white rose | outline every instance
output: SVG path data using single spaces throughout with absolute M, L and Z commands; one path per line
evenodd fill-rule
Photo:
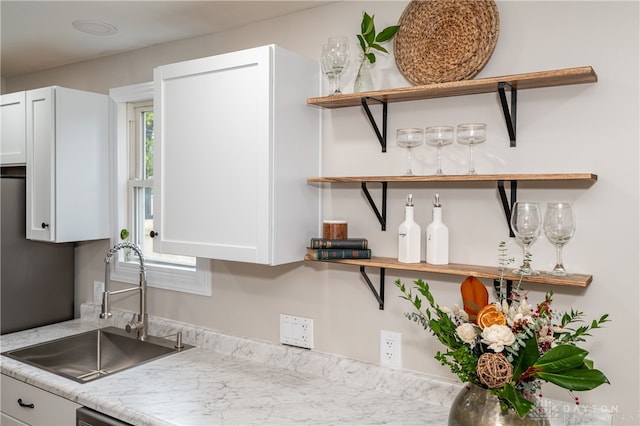
M 464 323 L 456 328 L 456 332 L 462 341 L 468 344 L 473 345 L 475 342 L 478 333 L 477 332 L 476 327 L 469 323 Z
M 482 331 L 482 342 L 489 345 L 487 346 L 497 353 L 502 352 L 505 346 L 509 346 L 515 342 L 515 337 L 511 330 L 508 326 L 495 324 L 487 327 Z

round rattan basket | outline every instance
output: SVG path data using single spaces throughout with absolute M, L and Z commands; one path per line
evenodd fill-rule
M 394 50 L 395 60 L 399 70 L 408 81 L 414 85 L 423 85 L 470 79 L 476 75 L 486 64 L 494 50 L 499 35 L 499 15 L 495 0 L 412 0 L 405 9 L 399 20 L 400 27 L 394 38 Z

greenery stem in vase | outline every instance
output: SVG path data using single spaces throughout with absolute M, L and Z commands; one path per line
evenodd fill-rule
M 390 26 L 383 29 L 380 33 L 376 34 L 374 20 L 374 16 L 364 12 L 361 24 L 361 33 L 356 35 L 363 53 L 362 54 L 354 87 L 354 93 L 373 90 L 373 86 L 368 65 L 376 63 L 376 57 L 372 50 L 376 50 L 385 53 L 389 52 L 380 44 L 390 41 L 395 35 L 399 28 L 399 25 Z

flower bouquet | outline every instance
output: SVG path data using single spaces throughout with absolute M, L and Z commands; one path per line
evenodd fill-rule
M 395 282 L 402 293 L 400 297 L 409 301 L 415 308 L 417 312 L 406 313 L 407 317 L 431 331 L 446 348 L 445 352 L 437 351 L 435 358 L 445 365 L 464 382 L 468 382 L 486 389 L 499 398 L 502 411 L 513 409 L 522 419 L 536 407 L 535 400 L 544 381 L 572 391 L 590 390 L 610 381 L 601 371 L 593 368 L 593 362 L 587 359 L 588 352 L 576 345 L 584 341 L 590 330 L 599 328 L 608 320 L 608 314 L 603 315 L 597 320 L 572 328 L 577 323 L 583 323 L 583 313 L 575 310 L 562 314 L 554 312 L 551 307 L 553 292 L 548 292 L 543 300 L 535 307 L 529 304 L 526 296 L 519 293 L 519 285 L 509 296 L 503 292 L 503 280 L 496 286 L 497 302 L 488 303 L 488 293 L 484 285 L 474 277 L 467 277 L 461 287 L 463 310 L 456 305 L 451 309 L 437 304 L 426 282 L 420 280 L 414 281 L 415 288 L 430 304 L 424 307 L 421 298 L 399 280 Z

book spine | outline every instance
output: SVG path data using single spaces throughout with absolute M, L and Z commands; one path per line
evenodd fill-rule
M 363 250 L 368 249 L 368 243 L 367 239 L 361 238 L 353 238 L 341 240 L 334 240 L 319 238 L 311 238 L 310 248 L 317 249 L 330 249 L 334 248 L 345 249 L 358 249 Z
M 308 254 L 315 260 L 325 260 L 348 259 L 371 259 L 371 249 L 309 249 Z

